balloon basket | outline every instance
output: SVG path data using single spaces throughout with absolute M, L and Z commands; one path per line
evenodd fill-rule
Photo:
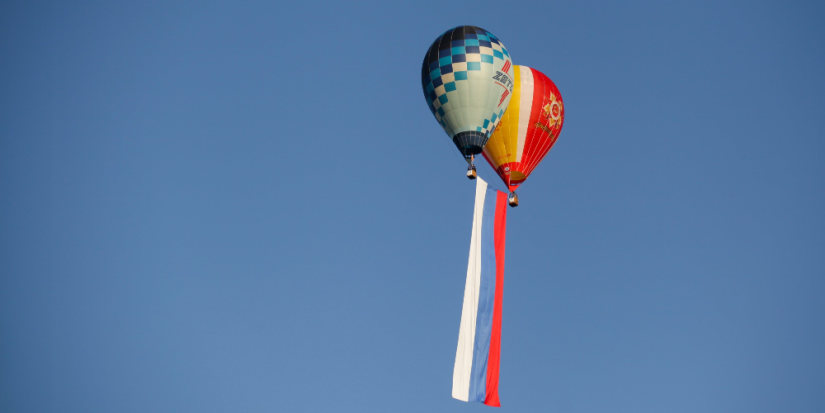
M 473 180 L 477 179 L 477 173 L 476 169 L 473 164 L 470 164 L 467 170 L 466 174 L 468 179 Z
M 510 207 L 517 207 L 519 204 L 518 196 L 515 191 L 511 192 L 510 191 L 508 198 L 508 202 Z

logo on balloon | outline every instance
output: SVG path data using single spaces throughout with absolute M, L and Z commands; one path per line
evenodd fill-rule
M 509 95 L 509 90 L 505 89 L 505 90 L 502 95 L 499 103 L 498 106 L 500 106 L 508 95 Z
M 551 92 L 548 97 L 545 97 L 542 108 L 542 113 L 544 117 L 547 121 L 550 127 L 556 126 L 560 121 L 562 111 L 563 107 L 563 103 Z
M 511 63 L 508 59 L 506 62 L 505 60 L 505 64 L 502 68 L 501 71 L 506 73 L 510 71 L 509 70 L 511 66 Z
M 507 74 L 499 71 L 497 71 L 495 76 L 493 78 L 494 81 L 499 81 L 501 86 L 505 87 L 505 89 L 511 90 L 513 86 L 512 80 L 510 78 Z

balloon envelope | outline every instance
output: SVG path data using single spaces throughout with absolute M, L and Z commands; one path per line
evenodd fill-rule
M 509 104 L 513 88 L 513 66 L 508 52 L 500 40 L 490 32 L 475 26 L 459 26 L 447 31 L 436 39 L 427 52 L 422 65 L 422 86 L 426 101 L 432 113 L 465 158 L 480 153 L 492 132 L 499 123 Z
M 484 151 L 484 156 L 512 192 L 523 183 L 556 142 L 564 121 L 564 107 L 560 93 L 555 85 L 546 75 L 532 68 L 516 65 L 514 69 L 514 87 L 511 102 L 500 123 L 488 141 Z

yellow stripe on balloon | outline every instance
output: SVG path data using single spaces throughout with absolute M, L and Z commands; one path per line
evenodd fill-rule
M 495 167 L 506 163 L 515 161 L 517 155 L 516 151 L 518 139 L 518 129 L 521 98 L 521 80 L 520 67 L 514 64 L 514 85 L 512 95 L 509 106 L 505 112 L 499 125 L 492 135 L 484 149 L 487 154 L 489 159 L 495 163 Z

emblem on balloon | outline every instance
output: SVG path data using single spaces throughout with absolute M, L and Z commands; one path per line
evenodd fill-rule
M 550 92 L 550 94 L 544 98 L 544 104 L 542 107 L 542 113 L 547 122 L 549 127 L 553 127 L 560 122 L 562 110 L 562 102 L 558 99 L 554 93 Z

